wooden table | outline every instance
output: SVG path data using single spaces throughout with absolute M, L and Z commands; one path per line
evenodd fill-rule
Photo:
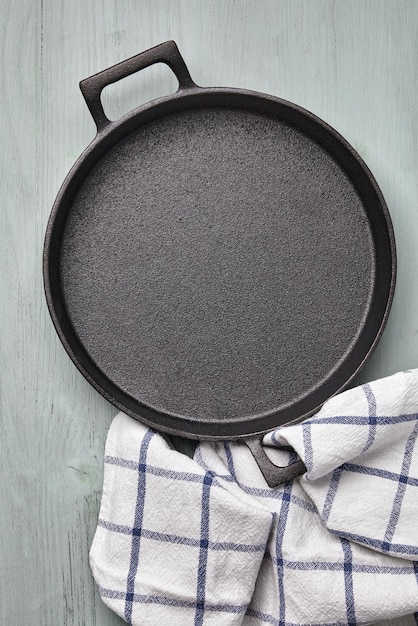
M 243 87 L 277 95 L 306 107 L 336 128 L 359 152 L 373 172 L 386 198 L 394 222 L 399 258 L 397 291 L 389 322 L 379 346 L 361 376 L 362 382 L 418 365 L 418 100 L 418 4 L 417 0 L 23 0 L 1 0 L 1 141 L 0 274 L 1 370 L 1 502 L 0 531 L 2 574 L 0 586 L 0 622 L 11 626 L 112 625 L 123 623 L 103 605 L 94 587 L 87 555 L 96 525 L 101 490 L 103 449 L 106 433 L 116 410 L 98 395 L 78 373 L 61 346 L 50 321 L 43 294 L 41 263 L 44 231 L 54 197 L 73 162 L 94 136 L 94 125 L 78 89 L 79 80 L 165 40 L 175 39 L 196 82 L 201 85 Z M 105 90 L 105 108 L 114 118 L 155 96 L 175 91 L 175 81 L 168 67 L 158 65 Z

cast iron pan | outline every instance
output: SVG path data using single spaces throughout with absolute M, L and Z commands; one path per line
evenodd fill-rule
M 79 370 L 104 397 L 126 413 L 163 432 L 194 439 L 220 440 L 246 438 L 271 485 L 303 471 L 301 460 L 286 473 L 277 472 L 260 447 L 260 435 L 277 427 L 306 418 L 353 379 L 373 350 L 383 330 L 392 300 L 395 280 L 395 244 L 390 218 L 382 194 L 366 165 L 340 135 L 317 117 L 287 101 L 250 91 L 225 88 L 201 88 L 194 84 L 174 42 L 166 42 L 79 83 L 97 127 L 97 136 L 71 169 L 56 199 L 47 229 L 44 253 L 44 283 L 49 310 L 62 343 Z M 108 121 L 99 98 L 103 87 L 159 61 L 168 65 L 179 80 L 178 92 L 140 107 L 116 122 Z

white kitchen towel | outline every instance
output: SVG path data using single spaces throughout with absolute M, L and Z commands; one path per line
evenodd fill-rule
M 279 449 L 290 444 L 308 467 L 306 474 L 278 488 L 269 489 L 245 443 L 200 443 L 193 460 L 171 448 L 165 438 L 120 412 L 113 420 L 106 443 L 104 485 L 98 525 L 90 552 L 91 567 L 103 601 L 128 623 L 141 626 L 275 625 L 280 626 L 353 626 L 404 617 L 391 624 L 418 624 L 418 386 L 418 370 L 410 370 L 342 393 L 328 401 L 318 413 L 301 424 L 281 428 L 263 437 L 267 452 L 279 466 L 293 461 L 297 456 Z

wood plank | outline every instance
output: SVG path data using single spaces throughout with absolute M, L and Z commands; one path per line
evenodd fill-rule
M 384 192 L 394 223 L 398 245 L 399 273 L 395 304 L 383 339 L 359 380 L 369 380 L 418 364 L 418 294 L 416 276 L 418 261 L 418 181 L 417 100 L 418 4 L 412 0 L 314 0 L 101 0 L 93 3 L 82 0 L 3 0 L 1 4 L 1 125 L 0 162 L 2 174 L 2 207 L 0 213 L 0 272 L 1 372 L 0 422 L 2 431 L 0 461 L 2 470 L 0 536 L 5 575 L 0 586 L 0 622 L 5 624 L 90 625 L 110 626 L 123 623 L 103 605 L 95 589 L 88 563 L 88 552 L 94 532 L 100 500 L 104 439 L 115 410 L 79 376 L 60 344 L 48 316 L 42 290 L 41 270 L 42 242 L 50 208 L 64 176 L 94 135 L 94 126 L 78 89 L 79 80 L 169 38 L 176 40 L 197 84 L 244 87 L 281 96 L 313 111 L 340 131 L 359 150 Z M 105 106 L 114 115 L 176 88 L 174 79 L 166 68 L 159 67 L 123 82 L 105 95 Z

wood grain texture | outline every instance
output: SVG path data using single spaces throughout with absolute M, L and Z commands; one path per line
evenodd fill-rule
M 80 376 L 61 347 L 50 321 L 43 296 L 41 264 L 44 231 L 52 202 L 69 168 L 94 136 L 94 125 L 78 89 L 79 80 L 169 38 L 177 42 L 195 81 L 200 85 L 243 87 L 277 95 L 310 109 L 340 131 L 365 159 L 382 189 L 392 215 L 397 239 L 399 269 L 396 296 L 386 332 L 360 380 L 372 379 L 418 365 L 418 178 L 418 103 L 418 3 L 414 0 L 153 0 L 2 0 L 0 7 L 1 138 L 0 281 L 1 362 L 0 413 L 1 432 L 0 541 L 3 576 L 0 586 L 0 623 L 11 625 L 115 625 L 123 622 L 105 608 L 95 590 L 88 563 L 88 553 L 96 523 L 100 498 L 104 440 L 114 411 Z M 113 117 L 157 95 L 174 91 L 176 82 L 169 70 L 158 66 L 107 90 L 104 105 Z M 408 619 L 398 621 L 399 626 L 413 623 Z

